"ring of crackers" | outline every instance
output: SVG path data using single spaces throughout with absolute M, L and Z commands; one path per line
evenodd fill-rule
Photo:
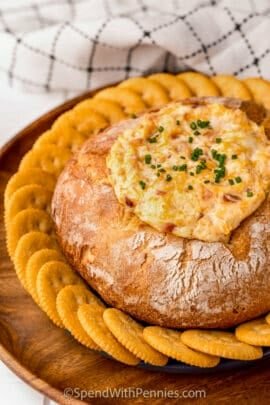
M 90 290 L 71 267 L 66 263 L 55 238 L 52 222 L 49 215 L 51 198 L 57 178 L 68 160 L 87 138 L 107 126 L 146 109 L 166 102 L 192 96 L 215 96 L 219 95 L 254 100 L 270 109 L 270 83 L 260 78 L 252 78 L 241 80 L 229 75 L 219 75 L 211 78 L 196 72 L 188 72 L 175 75 L 162 73 L 152 75 L 147 78 L 133 78 L 125 81 L 118 86 L 99 91 L 94 97 L 81 102 L 72 109 L 60 116 L 49 130 L 39 137 L 32 150 L 28 152 L 22 160 L 18 172 L 13 175 L 7 185 L 4 198 L 8 249 L 13 261 L 18 278 L 34 300 L 57 326 L 66 328 L 77 341 L 90 349 L 105 351 L 112 357 L 126 364 L 137 365 L 140 360 L 163 367 L 167 362 L 168 357 L 198 367 L 215 367 L 220 361 L 219 357 L 232 359 L 253 360 L 263 357 L 261 346 L 270 346 L 270 313 L 266 318 L 248 322 L 238 326 L 234 334 L 222 331 L 190 330 L 182 332 L 154 326 L 143 326 L 126 314 L 114 308 L 105 309 L 103 304 Z

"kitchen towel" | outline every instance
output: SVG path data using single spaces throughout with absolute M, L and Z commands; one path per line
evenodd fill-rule
M 270 79 L 270 5 L 269 0 L 215 0 L 211 1 L 185 0 L 46 0 L 39 1 L 18 0 L 0 0 L 0 82 L 28 92 L 55 92 L 64 91 L 79 92 L 122 80 L 129 77 L 147 74 L 158 71 L 175 72 L 190 69 L 202 71 L 207 74 L 226 73 L 241 76 L 261 76 Z

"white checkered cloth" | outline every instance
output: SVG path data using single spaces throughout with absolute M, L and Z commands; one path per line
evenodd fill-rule
M 190 69 L 199 70 L 208 74 L 227 73 L 243 76 L 263 76 L 270 79 L 270 0 L 218 0 L 214 1 L 186 0 L 44 0 L 40 1 L 24 0 L 0 0 L 0 79 L 17 88 L 21 88 L 28 92 L 63 91 L 82 91 L 125 79 L 129 77 L 160 71 L 172 72 Z

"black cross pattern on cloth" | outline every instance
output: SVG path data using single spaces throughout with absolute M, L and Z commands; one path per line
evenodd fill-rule
M 265 0 L 238 2 L 234 0 L 54 0 L 43 0 L 22 3 L 15 0 L 0 6 L 0 41 L 1 45 L 0 78 L 11 86 L 22 88 L 27 91 L 83 91 L 126 79 L 126 78 L 161 71 L 173 72 L 187 70 L 197 70 L 209 74 L 225 73 L 240 76 L 261 76 L 270 79 L 270 44 L 269 40 L 270 24 L 270 4 Z

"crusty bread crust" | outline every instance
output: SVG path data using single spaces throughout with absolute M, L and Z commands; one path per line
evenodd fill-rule
M 124 121 L 91 138 L 68 164 L 59 179 L 55 191 L 52 206 L 52 213 L 60 243 L 66 255 L 77 270 L 93 289 L 110 305 L 123 310 L 135 317 L 151 324 L 175 328 L 223 328 L 232 326 L 256 317 L 270 310 L 270 201 L 269 196 L 256 212 L 245 220 L 233 233 L 229 243 L 208 243 L 195 240 L 189 240 L 158 232 L 149 226 L 141 223 L 118 203 L 112 187 L 107 179 L 106 157 L 115 139 L 123 129 L 137 125 L 140 118 Z M 183 101 L 194 106 L 215 102 L 222 103 L 232 109 L 239 108 L 246 112 L 249 118 L 258 123 L 262 123 L 267 118 L 267 111 L 251 102 L 220 98 L 194 98 Z

